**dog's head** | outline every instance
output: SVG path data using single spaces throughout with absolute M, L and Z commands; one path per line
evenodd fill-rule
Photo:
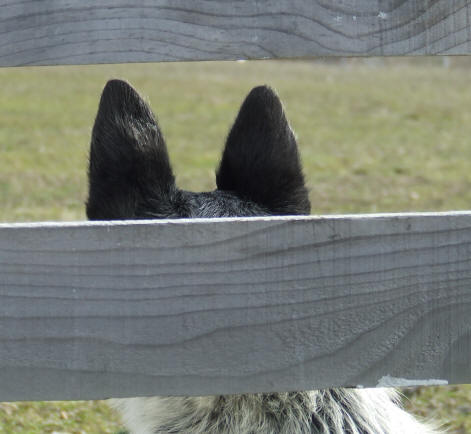
M 92 220 L 198 217 L 212 217 L 309 214 L 310 205 L 302 171 L 295 137 L 285 117 L 281 103 L 274 91 L 264 86 L 254 88 L 246 98 L 228 136 L 216 177 L 217 188 L 214 192 L 196 193 L 180 190 L 176 186 L 165 143 L 155 117 L 147 104 L 128 83 L 118 80 L 112 80 L 107 83 L 103 91 L 92 134 L 89 173 L 89 195 L 87 203 L 87 217 Z

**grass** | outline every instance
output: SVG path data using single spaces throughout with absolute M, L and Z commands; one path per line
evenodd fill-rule
M 2 96 L 0 102 L 0 221 L 80 220 L 85 218 L 87 148 L 100 92 L 106 80 L 112 77 L 127 78 L 148 97 L 163 129 L 179 185 L 192 191 L 214 189 L 214 172 L 226 134 L 243 98 L 252 86 L 267 82 L 278 90 L 292 125 L 297 133 L 314 213 L 354 213 L 469 209 L 471 202 L 471 145 L 471 99 L 469 69 L 460 67 L 445 69 L 436 62 L 388 62 L 373 67 L 358 61 L 329 64 L 314 62 L 261 62 L 166 64 L 8 69 L 0 69 Z M 115 433 L 120 427 L 115 417 L 102 402 L 0 403 L 0 433 Z M 443 420 L 452 432 L 462 433 L 471 432 L 471 386 L 416 389 L 407 395 L 406 406 L 418 414 Z
M 73 402 L 75 401 L 61 402 L 50 401 L 52 402 L 30 402 L 0 403 L 0 432 L 7 434 L 37 434 L 53 433 L 82 434 L 86 433 L 115 434 L 120 430 L 120 423 L 116 416 L 108 406 L 101 402 L 93 401 Z

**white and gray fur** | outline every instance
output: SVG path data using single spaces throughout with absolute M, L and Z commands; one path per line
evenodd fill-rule
M 282 434 L 307 433 L 392 434 L 431 434 L 437 432 L 430 426 L 424 425 L 400 408 L 397 393 L 392 389 L 331 389 L 302 392 L 196 397 L 160 397 L 121 399 L 112 400 L 113 406 L 119 410 L 127 427 L 135 434 L 162 434 L 166 433 L 205 434 L 227 433 L 232 434 Z
M 217 190 L 204 193 L 194 193 L 181 190 L 176 187 L 164 140 L 152 111 L 132 87 L 123 81 L 112 80 L 105 86 L 92 134 L 89 174 L 89 197 L 87 203 L 87 215 L 92 220 L 115 219 L 247 216 L 259 215 L 309 214 L 310 206 L 295 139 L 277 96 L 270 88 L 263 86 L 253 89 L 246 99 L 228 136 L 216 178 Z M 334 433 L 367 434 L 422 434 L 436 432 L 431 427 L 421 423 L 400 408 L 396 391 L 384 389 L 330 389 L 284 393 L 267 393 L 224 396 L 131 398 L 112 400 L 112 405 L 119 410 L 128 429 L 134 434 L 190 433 L 195 434 L 259 434 Z

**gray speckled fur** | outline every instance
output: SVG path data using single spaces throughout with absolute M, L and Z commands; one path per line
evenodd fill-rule
M 291 214 L 309 214 L 310 207 L 294 136 L 284 115 L 281 104 L 275 93 L 267 87 L 255 88 L 246 99 L 228 137 L 217 176 L 217 190 L 205 193 L 194 193 L 180 190 L 176 187 L 165 144 L 151 109 L 126 82 L 112 80 L 104 89 L 92 136 L 89 173 L 90 187 L 86 213 L 90 219 L 216 217 Z M 196 397 L 161 397 L 118 399 L 110 401 L 119 410 L 128 429 L 134 434 L 190 433 L 195 434 L 266 434 L 331 433 L 370 434 L 424 434 L 434 432 L 432 428 L 419 422 L 399 407 L 395 391 L 383 389 L 332 389 L 286 393 L 273 393 Z
M 276 434 L 340 433 L 359 434 L 431 434 L 435 432 L 431 427 L 421 424 L 397 405 L 397 396 L 393 389 L 332 389 L 304 392 L 197 397 L 165 397 L 137 398 L 113 400 L 112 405 L 120 411 L 126 424 L 133 434 L 159 434 L 170 433 L 193 434 Z

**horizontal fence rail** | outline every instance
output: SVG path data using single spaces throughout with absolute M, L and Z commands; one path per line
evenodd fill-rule
M 77 399 L 148 395 L 186 395 L 295 390 L 340 386 L 368 387 L 471 382 L 471 212 L 452 213 L 161 221 L 0 224 L 0 400 Z
M 377 0 L 358 0 L 350 2 L 335 0 L 260 1 L 250 0 L 229 1 L 189 0 L 138 0 L 133 2 L 121 0 L 85 0 L 74 2 L 63 0 L 25 1 L 0 0 L 0 66 L 72 64 L 238 59 L 284 58 L 322 56 L 358 56 L 440 54 L 471 54 L 470 31 L 471 2 L 467 0 Z

